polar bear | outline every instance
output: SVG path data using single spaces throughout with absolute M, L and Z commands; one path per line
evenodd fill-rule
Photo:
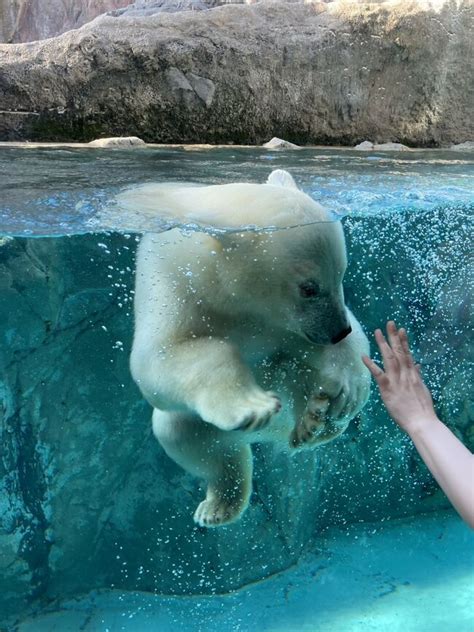
M 343 229 L 322 206 L 298 189 L 289 173 L 279 170 L 272 173 L 265 184 L 244 183 L 207 186 L 147 184 L 123 193 L 118 200 L 123 208 L 158 214 L 167 213 L 185 223 L 200 223 L 200 231 L 190 233 L 175 229 L 168 232 L 144 234 L 137 253 L 135 300 L 135 330 L 131 358 L 131 374 L 153 409 L 153 432 L 167 454 L 188 472 L 207 481 L 207 495 L 197 508 L 193 519 L 201 526 L 212 527 L 229 524 L 240 517 L 248 505 L 252 487 L 252 442 L 273 441 L 296 449 L 321 445 L 339 436 L 368 400 L 370 377 L 360 358 L 369 351 L 367 338 L 344 302 L 343 279 L 347 263 Z

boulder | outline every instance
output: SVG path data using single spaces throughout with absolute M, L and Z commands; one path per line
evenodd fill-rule
M 452 150 L 459 151 L 473 151 L 474 149 L 474 141 L 465 141 L 465 142 L 453 145 L 449 148 Z
M 374 145 L 372 142 L 368 141 L 363 141 L 355 146 L 354 149 L 356 150 L 365 151 L 369 151 L 374 149 Z
M 386 142 L 388 143 L 374 144 L 373 149 L 379 151 L 406 151 L 411 149 L 404 144 L 393 142 Z
M 251 506 L 241 522 L 222 529 L 203 530 L 193 523 L 193 511 L 205 492 L 201 484 L 169 459 L 151 434 L 151 410 L 131 379 L 128 360 L 133 329 L 131 294 L 133 287 L 133 239 L 115 234 L 71 237 L 5 240 L 0 247 L 0 503 L 0 610 L 3 619 L 23 613 L 40 598 L 55 598 L 105 587 L 132 588 L 153 592 L 183 594 L 224 592 L 287 567 L 295 562 L 311 538 L 315 524 L 307 516 L 318 512 L 318 495 L 311 492 L 319 487 L 320 462 L 310 453 L 295 454 L 292 458 L 271 449 L 257 449 L 255 458 L 258 474 Z
M 275 137 L 272 138 L 272 139 L 264 144 L 263 145 L 264 148 L 275 150 L 282 149 L 300 149 L 300 146 L 285 140 Z
M 127 148 L 132 147 L 141 146 L 145 145 L 145 142 L 139 138 L 134 136 L 127 137 L 119 137 L 103 138 L 94 140 L 89 142 L 90 147 L 117 148 Z
M 380 143 L 373 143 L 369 141 L 365 141 L 353 147 L 355 150 L 364 151 L 370 151 L 374 150 L 379 151 L 406 151 L 411 149 L 404 144 L 394 142 Z
M 159 12 L 149 15 L 126 13 L 101 16 L 81 28 L 52 39 L 26 44 L 0 45 L 0 140 L 89 141 L 97 137 L 137 135 L 146 142 L 263 144 L 270 136 L 289 137 L 297 144 L 333 144 L 353 146 L 360 138 L 393 138 L 412 146 L 450 145 L 474 137 L 471 103 L 474 48 L 471 25 L 474 7 L 465 0 L 459 3 L 397 0 L 366 4 L 339 0 L 334 2 L 230 4 L 203 11 Z

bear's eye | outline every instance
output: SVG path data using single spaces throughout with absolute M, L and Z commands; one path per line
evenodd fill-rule
M 320 290 L 319 286 L 317 282 L 313 280 L 308 280 L 299 284 L 299 288 L 300 294 L 303 298 L 314 298 L 319 294 Z

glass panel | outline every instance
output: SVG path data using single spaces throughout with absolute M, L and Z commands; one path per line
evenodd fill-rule
M 406 329 L 441 418 L 472 451 L 474 444 L 472 420 L 472 211 L 472 153 L 435 151 L 363 154 L 349 150 L 313 149 L 279 153 L 239 148 L 197 150 L 144 148 L 127 151 L 71 149 L 3 149 L 0 153 L 0 401 L 1 411 L 0 612 L 7 623 L 23 621 L 18 630 L 136 630 L 177 628 L 187 630 L 467 630 L 472 622 L 472 534 L 452 510 L 411 443 L 388 416 L 374 386 L 369 401 L 348 424 L 315 426 L 315 449 L 290 449 L 291 433 L 315 388 L 325 390 L 331 401 L 341 394 L 330 390 L 348 374 L 349 385 L 362 366 L 335 363 L 331 381 L 319 364 L 321 353 L 348 342 L 336 294 L 345 268 L 340 227 L 345 231 L 348 264 L 343 283 L 345 301 L 367 335 L 376 358 L 372 332 L 392 317 Z M 184 217 L 181 206 L 163 202 L 156 190 L 156 214 L 119 203 L 117 197 L 147 183 L 264 183 L 273 169 L 287 169 L 304 192 L 328 209 L 329 215 L 292 223 L 288 230 L 266 210 L 265 221 L 251 217 L 260 189 L 238 204 L 231 190 L 224 206 L 233 223 L 213 227 L 209 213 L 218 210 L 194 188 Z M 241 519 L 229 525 L 209 529 L 193 522 L 193 515 L 204 496 L 209 464 L 225 456 L 227 500 L 231 506 L 249 476 L 250 455 L 242 436 L 253 435 L 253 491 Z M 146 397 L 172 414 L 155 420 L 155 431 L 168 455 L 151 434 L 151 408 L 132 379 L 129 363 L 134 329 L 134 292 L 142 296 L 136 320 L 143 327 L 133 376 Z M 254 374 L 260 389 L 241 398 L 246 372 L 229 375 L 222 348 L 239 357 Z M 177 427 L 203 449 L 190 466 L 174 433 Z M 185 325 L 193 348 L 178 370 L 168 359 L 178 357 Z M 146 382 L 156 363 L 171 385 L 168 390 Z M 280 208 L 286 188 L 265 203 Z M 136 274 L 136 254 L 142 231 L 146 236 Z M 227 423 L 250 431 L 217 428 Z M 222 382 L 230 389 L 217 397 Z

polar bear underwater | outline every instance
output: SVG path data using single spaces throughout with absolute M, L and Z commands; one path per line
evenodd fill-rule
M 153 432 L 168 455 L 188 472 L 207 481 L 207 495 L 195 510 L 194 519 L 200 526 L 213 527 L 229 524 L 238 519 L 247 508 L 252 489 L 252 443 L 272 441 L 293 449 L 312 448 L 338 437 L 368 400 L 370 377 L 360 358 L 369 352 L 369 344 L 357 320 L 345 305 L 342 284 L 347 263 L 344 236 L 340 222 L 333 221 L 326 210 L 298 188 L 290 174 L 277 169 L 264 184 L 240 183 L 210 186 L 148 184 L 123 192 L 118 199 L 120 206 L 158 215 L 158 208 L 186 222 L 195 221 L 208 226 L 273 226 L 276 230 L 252 231 L 193 232 L 191 236 L 177 229 L 158 234 L 149 233 L 142 236 L 137 255 L 135 299 L 135 329 L 131 360 L 131 373 L 144 396 L 153 407 Z

